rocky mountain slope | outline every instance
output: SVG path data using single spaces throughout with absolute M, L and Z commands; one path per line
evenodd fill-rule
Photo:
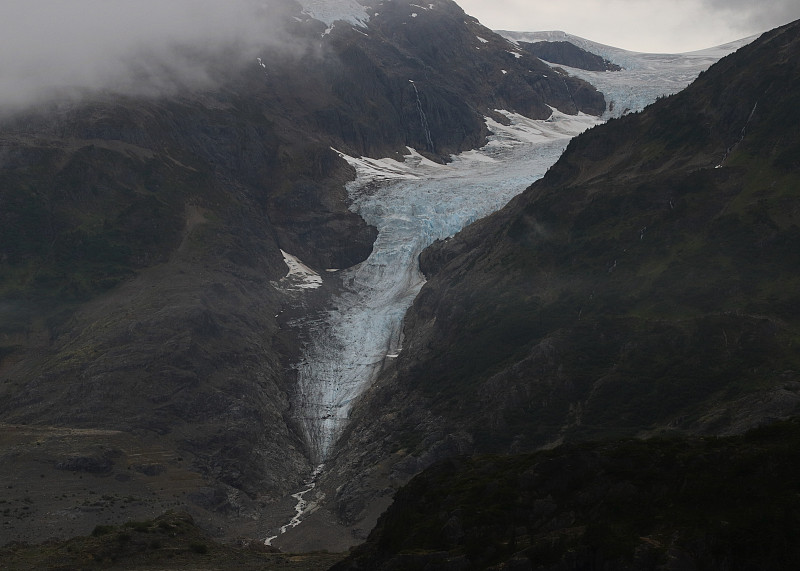
M 406 1 L 378 2 L 366 22 L 322 22 L 293 2 L 277 3 L 275 15 L 297 44 L 285 49 L 265 47 L 261 58 L 242 67 L 230 65 L 224 54 L 209 63 L 217 88 L 156 98 L 94 93 L 3 116 L 0 125 L 0 421 L 3 427 L 0 473 L 9 507 L 0 542 L 86 533 L 96 525 L 154 516 L 173 506 L 191 511 L 201 526 L 221 534 L 257 536 L 294 513 L 293 501 L 281 502 L 313 470 L 306 446 L 289 410 L 300 338 L 286 324 L 297 315 L 312 313 L 329 292 L 330 280 L 317 292 L 297 291 L 287 283 L 283 249 L 318 271 L 351 266 L 368 256 L 376 232 L 349 210 L 344 184 L 354 172 L 330 147 L 353 155 L 400 156 L 411 145 L 438 162 L 453 152 L 483 145 L 487 132 L 485 116 L 508 122 L 492 110 L 500 108 L 546 119 L 554 106 L 566 113 L 603 113 L 604 97 L 584 81 L 557 73 L 484 27 L 449 0 L 437 0 L 421 8 Z
M 589 71 L 620 71 L 622 67 L 598 55 L 585 50 L 568 41 L 540 41 L 531 43 L 521 41 L 517 43 L 526 51 L 540 59 L 555 64 L 559 64 Z
M 360 402 L 331 470 L 340 517 L 357 521 L 370 501 L 439 458 L 474 452 L 517 452 L 590 439 L 663 434 L 731 434 L 797 414 L 800 397 L 797 350 L 798 330 L 798 140 L 797 132 L 799 23 L 769 33 L 713 66 L 685 91 L 577 137 L 545 177 L 497 213 L 424 251 L 420 263 L 429 280 L 406 317 L 403 352 Z

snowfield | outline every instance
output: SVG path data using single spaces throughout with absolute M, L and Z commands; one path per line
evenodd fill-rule
M 322 285 L 322 277 L 316 272 L 304 264 L 296 257 L 281 250 L 285 263 L 289 270 L 288 274 L 278 282 L 273 285 L 286 291 L 296 291 L 308 289 L 316 289 Z

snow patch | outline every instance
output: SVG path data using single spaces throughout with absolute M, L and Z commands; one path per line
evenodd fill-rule
M 356 26 L 365 27 L 370 18 L 366 10 L 367 8 L 355 0 L 297 0 L 303 9 L 303 13 L 330 26 L 337 21 L 344 21 Z
M 287 291 L 298 291 L 319 288 L 322 284 L 322 279 L 319 274 L 307 266 L 296 257 L 282 250 L 281 251 L 285 262 L 289 270 L 288 274 L 277 283 L 279 287 Z
M 408 154 L 404 156 L 403 162 L 391 158 L 375 159 L 364 157 L 358 158 L 352 157 L 332 148 L 340 157 L 345 159 L 352 166 L 356 169 L 359 178 L 368 179 L 374 182 L 403 179 L 420 179 L 420 172 L 423 168 L 430 169 L 444 168 L 444 166 L 424 157 L 411 147 L 407 147 Z
M 485 44 L 488 43 L 488 40 L 483 38 L 479 36 L 476 36 L 476 37 L 480 42 Z
M 501 110 L 494 110 L 510 119 L 511 125 L 504 125 L 490 118 L 485 117 L 486 124 L 494 135 L 482 150 L 486 152 L 492 149 L 529 144 L 537 145 L 556 140 L 568 140 L 600 122 L 596 117 L 582 113 L 575 115 L 568 115 L 558 111 L 555 107 L 550 107 L 552 113 L 550 117 L 544 121 L 531 119 L 519 114 Z

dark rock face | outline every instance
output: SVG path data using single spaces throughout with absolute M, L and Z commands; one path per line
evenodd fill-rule
M 543 41 L 539 42 L 519 42 L 520 46 L 527 52 L 545 61 L 588 71 L 619 71 L 623 68 L 595 54 L 591 53 L 569 42 L 563 41 Z
M 770 33 L 713 66 L 684 92 L 659 101 L 642 113 L 611 121 L 576 138 L 546 176 L 500 211 L 423 252 L 420 262 L 429 279 L 406 316 L 403 352 L 352 412 L 355 429 L 342 437 L 339 459 L 358 457 L 360 470 L 383 459 L 395 466 L 392 476 L 402 482 L 409 457 L 424 459 L 452 435 L 465 435 L 475 452 L 519 452 L 571 441 L 676 432 L 730 434 L 797 414 L 800 404 L 796 381 L 800 367 L 794 345 L 800 325 L 794 277 L 798 270 L 797 164 L 786 159 L 785 149 L 797 149 L 798 135 L 785 117 L 798 115 L 800 26 L 796 23 Z M 339 500 L 348 502 L 351 471 L 342 463 L 337 476 Z
M 19 290 L 8 302 L 29 307 L 18 323 L 5 321 L 8 339 L 25 339 L 4 376 L 2 414 L 4 422 L 112 429 L 163 435 L 165 446 L 186 451 L 201 474 L 252 495 L 282 493 L 295 469 L 306 470 L 301 443 L 282 418 L 288 404 L 289 380 L 284 377 L 280 353 L 264 343 L 278 330 L 274 316 L 285 302 L 269 283 L 287 273 L 278 247 L 285 247 L 269 217 L 290 219 L 290 214 L 271 204 L 289 169 L 297 169 L 296 182 L 326 180 L 347 167 L 331 159 L 316 171 L 301 170 L 306 158 L 291 147 L 293 142 L 279 139 L 267 117 L 249 117 L 246 105 L 221 99 L 209 105 L 198 100 L 138 102 L 109 101 L 49 116 L 47 131 L 29 131 L 22 121 L 8 124 L 6 144 L 18 157 L 3 169 L 6 231 L 26 230 L 3 243 L 7 268 L 33 267 L 34 279 L 16 284 Z M 313 264 L 344 264 L 369 253 L 375 232 L 349 211 L 345 202 L 313 195 L 302 197 L 305 214 L 318 222 L 337 220 L 328 246 L 313 242 L 298 254 L 314 251 L 307 259 Z M 49 332 L 42 342 L 25 331 L 41 319 L 49 321 Z M 305 228 L 302 220 L 293 221 L 296 232 Z M 113 134 L 103 129 L 113 117 Z M 285 458 L 279 467 L 267 458 Z M 297 452 L 278 452 L 292 446 Z

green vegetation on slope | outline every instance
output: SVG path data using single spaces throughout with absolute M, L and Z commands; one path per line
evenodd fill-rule
M 658 439 L 567 445 L 548 452 L 508 457 L 489 456 L 448 460 L 422 473 L 398 493 L 394 504 L 382 517 L 369 540 L 334 570 L 493 569 L 731 569 L 788 569 L 800 566 L 800 547 L 796 536 L 800 523 L 800 422 L 795 420 L 760 429 L 738 437 L 698 439 Z

